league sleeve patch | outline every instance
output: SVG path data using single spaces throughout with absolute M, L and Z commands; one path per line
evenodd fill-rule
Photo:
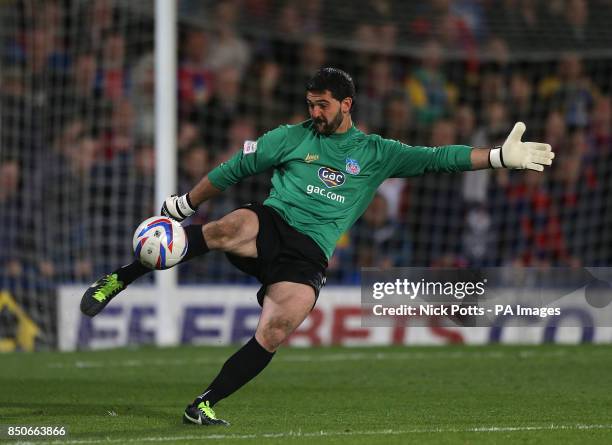
M 246 155 L 253 153 L 255 153 L 257 149 L 257 141 L 245 141 L 244 143 L 243 150 L 243 154 Z

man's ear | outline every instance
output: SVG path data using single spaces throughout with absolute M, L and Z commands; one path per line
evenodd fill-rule
M 345 98 L 341 101 L 341 111 L 344 113 L 348 113 L 351 111 L 353 99 L 349 97 Z

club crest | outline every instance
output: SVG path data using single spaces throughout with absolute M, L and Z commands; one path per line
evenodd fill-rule
M 352 175 L 356 175 L 360 173 L 361 169 L 359 164 L 357 160 L 348 158 L 346 160 L 346 172 Z

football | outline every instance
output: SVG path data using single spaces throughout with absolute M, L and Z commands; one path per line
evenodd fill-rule
M 174 266 L 183 258 L 187 250 L 187 241 L 186 234 L 180 223 L 170 218 L 162 216 L 156 216 L 147 219 L 140 224 L 136 230 L 133 237 L 133 248 L 135 257 L 144 265 L 152 269 L 166 269 Z

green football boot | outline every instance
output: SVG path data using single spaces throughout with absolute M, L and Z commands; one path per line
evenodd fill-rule
M 202 401 L 196 405 L 195 403 L 187 406 L 183 415 L 183 423 L 189 424 L 206 425 L 213 425 L 230 426 L 229 422 L 221 419 L 217 419 L 214 411 L 210 406 L 208 401 L 204 402 Z
M 110 301 L 113 298 L 127 287 L 122 283 L 124 282 L 118 280 L 118 275 L 114 273 L 106 275 L 98 280 L 87 289 L 82 298 L 80 306 L 81 312 L 89 317 L 93 317 L 103 310 L 104 308 Z

